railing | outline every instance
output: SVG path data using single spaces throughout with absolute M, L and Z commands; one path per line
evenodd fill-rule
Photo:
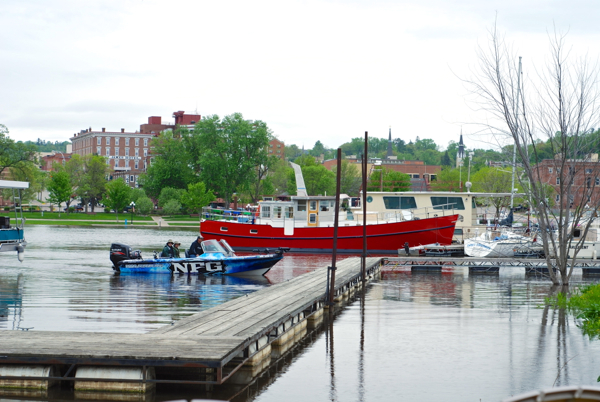
M 204 207 L 202 210 L 202 219 L 221 221 L 233 221 L 241 223 L 254 223 L 256 219 L 256 213 L 244 210 L 236 210 L 216 208 Z

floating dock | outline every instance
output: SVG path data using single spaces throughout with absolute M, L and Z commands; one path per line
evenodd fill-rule
M 490 258 L 468 257 L 439 257 L 408 256 L 404 257 L 394 257 L 386 258 L 386 266 L 388 269 L 396 267 L 403 268 L 409 268 L 413 271 L 432 272 L 440 271 L 444 268 L 459 267 L 468 267 L 470 273 L 486 273 L 491 274 L 498 273 L 500 267 L 517 268 L 525 268 L 525 272 L 528 274 L 548 273 L 547 263 L 545 259 L 537 258 Z M 582 269 L 583 275 L 600 275 L 600 260 L 586 259 L 577 259 L 573 267 Z
M 72 381 L 76 392 L 111 391 L 144 393 L 154 388 L 156 383 L 214 384 L 232 383 L 245 384 L 269 366 L 272 357 L 279 358 L 305 335 L 308 329 L 315 328 L 322 322 L 324 308 L 329 308 L 325 302 L 327 270 L 323 268 L 238 298 L 145 334 L 38 331 L 0 331 L 0 388 L 47 389 L 56 383 Z M 335 300 L 340 302 L 361 287 L 361 258 L 348 258 L 337 262 Z M 366 258 L 366 278 L 373 278 L 384 262 L 383 258 Z

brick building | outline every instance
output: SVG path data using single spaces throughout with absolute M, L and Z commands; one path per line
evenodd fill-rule
M 122 177 L 131 187 L 137 187 L 139 175 L 146 172 L 151 160 L 151 154 L 150 141 L 163 131 L 169 129 L 174 129 L 178 124 L 190 128 L 202 118 L 198 114 L 185 114 L 184 110 L 172 113 L 176 123 L 165 123 L 160 116 L 150 116 L 147 123 L 140 125 L 140 130 L 135 132 L 126 132 L 122 128 L 120 132 L 108 131 L 104 128 L 99 131 L 95 131 L 91 128 L 83 130 L 71 137 L 72 147 L 72 153 L 83 156 L 93 154 L 106 157 L 112 178 Z
M 285 160 L 285 143 L 277 139 L 274 139 L 269 142 L 269 146 L 268 150 L 269 156 L 273 155 L 277 156 L 280 160 Z
M 41 155 L 39 159 L 40 161 L 40 166 L 41 170 L 46 171 L 53 171 L 53 164 L 56 163 L 64 165 L 71 159 L 73 153 L 66 153 L 68 152 L 63 153 L 58 151 L 53 151 L 50 153 L 46 153 L 45 155 Z
M 393 157 L 385 159 L 369 159 L 367 163 L 367 171 L 369 174 L 375 170 L 381 168 L 388 169 L 408 174 L 411 178 L 411 188 L 415 191 L 422 191 L 429 190 L 429 183 L 435 180 L 437 176 L 441 171 L 441 166 L 437 165 L 427 165 L 422 161 L 412 160 L 414 161 L 398 160 Z M 329 171 L 337 165 L 337 160 L 333 159 L 322 162 Z M 357 169 L 361 170 L 361 161 L 355 157 L 347 159 L 349 162 L 356 165 Z
M 565 168 L 561 171 L 562 158 L 558 155 L 556 159 L 545 159 L 533 168 L 538 172 L 533 174 L 540 178 L 540 181 L 553 187 L 555 191 L 554 200 L 558 205 L 561 201 L 565 206 L 568 201 L 569 208 L 579 205 L 585 205 L 587 202 L 594 206 L 600 202 L 600 163 L 598 159 L 598 154 L 590 154 L 585 159 L 577 160 L 569 160 L 564 164 Z M 571 194 L 568 199 L 562 196 L 560 186 L 563 180 L 572 180 Z
M 127 132 L 123 129 L 119 132 L 106 131 L 103 127 L 101 131 L 95 131 L 90 128 L 82 131 L 71 138 L 73 153 L 83 156 L 87 155 L 94 154 L 106 157 L 108 166 L 113 173 L 112 178 L 123 177 L 130 186 L 137 187 L 138 179 L 140 174 L 146 171 L 150 156 L 150 141 L 156 134 L 148 134 L 137 132 Z

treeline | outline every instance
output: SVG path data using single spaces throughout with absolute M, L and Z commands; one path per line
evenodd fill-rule
M 28 145 L 32 145 L 36 147 L 39 152 L 49 152 L 56 151 L 65 153 L 68 145 L 72 142 L 66 141 L 61 142 L 57 141 L 54 142 L 42 140 L 38 138 L 37 141 L 24 141 L 24 144 Z

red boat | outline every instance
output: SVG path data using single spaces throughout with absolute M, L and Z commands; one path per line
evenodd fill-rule
M 333 250 L 334 225 L 299 227 L 293 226 L 294 221 L 293 217 L 287 217 L 292 226 L 285 223 L 279 223 L 274 220 L 269 223 L 258 223 L 262 220 L 252 216 L 244 216 L 242 212 L 232 211 L 228 216 L 226 210 L 219 220 L 204 220 L 201 225 L 201 232 L 205 239 L 225 239 L 235 250 L 249 250 L 259 248 L 271 248 L 288 247 L 291 251 L 324 252 Z M 408 243 L 408 247 L 437 243 L 443 245 L 451 244 L 458 216 L 454 215 L 440 216 L 424 219 L 408 220 L 397 222 L 367 224 L 367 250 L 371 253 L 396 253 Z M 337 249 L 341 252 L 363 252 L 363 226 L 354 222 L 344 221 L 338 225 L 338 236 Z

